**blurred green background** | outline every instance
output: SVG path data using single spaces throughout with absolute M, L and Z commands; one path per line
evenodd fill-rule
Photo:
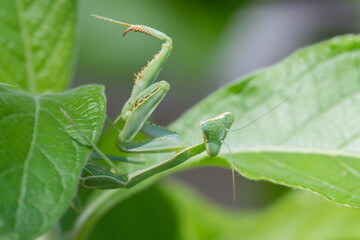
M 359 1 L 329 0 L 287 0 L 281 1 L 217 0 L 213 1 L 199 0 L 124 0 L 120 1 L 116 0 L 79 0 L 78 5 L 78 19 L 77 60 L 72 87 L 88 83 L 97 83 L 105 85 L 108 104 L 108 115 L 114 119 L 120 111 L 122 106 L 129 96 L 133 82 L 132 72 L 138 71 L 161 47 L 160 41 L 138 33 L 130 33 L 123 39 L 124 27 L 95 19 L 89 16 L 93 13 L 133 24 L 148 25 L 165 33 L 174 40 L 173 52 L 158 79 L 170 82 L 171 90 L 155 112 L 152 120 L 163 125 L 168 125 L 193 105 L 221 86 L 237 78 L 256 70 L 276 63 L 297 49 L 338 35 L 350 33 L 360 33 L 360 10 Z M 232 189 L 231 174 L 229 170 L 208 167 L 175 174 L 177 177 L 193 185 L 202 193 L 221 205 L 232 206 Z M 288 189 L 265 182 L 254 182 L 238 176 L 236 181 L 237 201 L 235 207 L 254 208 L 264 206 Z

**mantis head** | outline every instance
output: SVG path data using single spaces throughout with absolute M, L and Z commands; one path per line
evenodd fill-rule
M 234 121 L 234 115 L 230 112 L 226 112 L 214 118 L 210 119 L 206 121 L 202 121 L 199 126 L 203 133 L 203 137 L 206 149 L 208 155 L 212 157 L 216 156 L 219 152 L 223 142 L 226 137 L 227 133 Z

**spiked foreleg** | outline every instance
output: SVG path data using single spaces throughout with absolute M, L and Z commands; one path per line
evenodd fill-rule
M 123 117 L 126 121 L 124 126 L 120 134 L 119 133 L 120 142 L 130 142 L 141 129 L 148 118 L 158 105 L 165 96 L 169 89 L 169 84 L 165 81 L 161 81 L 152 85 L 139 94 L 132 106 L 131 110 L 130 110 L 123 114 Z
M 161 50 L 156 54 L 153 57 L 150 61 L 135 74 L 134 86 L 129 100 L 130 104 L 135 101 L 138 95 L 147 88 L 154 83 L 159 74 L 168 58 L 171 52 L 173 47 L 171 38 L 165 34 L 155 29 L 146 26 L 140 25 L 134 25 L 127 30 L 126 33 L 132 30 L 144 33 L 149 35 L 160 39 L 166 41 L 162 45 Z

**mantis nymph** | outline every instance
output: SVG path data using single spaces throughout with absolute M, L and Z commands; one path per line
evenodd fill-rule
M 125 123 L 119 134 L 116 145 L 120 151 L 132 153 L 163 153 L 174 152 L 175 154 L 170 158 L 158 164 L 135 172 L 122 174 L 112 162 L 111 160 L 116 160 L 111 156 L 106 156 L 84 136 L 77 127 L 67 113 L 62 110 L 64 114 L 87 142 L 91 145 L 96 153 L 108 163 L 109 167 L 96 162 L 90 159 L 85 168 L 89 175 L 82 179 L 83 186 L 89 188 L 103 189 L 122 188 L 129 188 L 147 178 L 165 170 L 180 164 L 190 158 L 205 151 L 211 156 L 216 156 L 219 152 L 224 139 L 234 120 L 233 114 L 228 111 L 212 119 L 205 121 L 200 124 L 204 140 L 197 144 L 188 147 L 179 135 L 165 128 L 150 124 L 147 120 L 169 90 L 169 84 L 165 81 L 154 82 L 171 52 L 172 48 L 172 39 L 165 34 L 155 29 L 141 25 L 133 25 L 113 20 L 108 18 L 92 15 L 93 17 L 123 25 L 128 27 L 124 34 L 125 35 L 130 31 L 140 32 L 165 41 L 162 45 L 161 49 L 135 76 L 135 83 L 130 98 L 125 104 L 119 117 L 115 120 L 114 125 L 121 121 Z M 133 138 L 140 132 L 150 137 L 149 139 L 141 142 L 133 141 Z M 124 159 L 131 162 L 131 159 Z
M 85 167 L 86 175 L 82 180 L 83 186 L 88 188 L 103 189 L 126 188 L 132 187 L 143 180 L 156 174 L 180 164 L 192 157 L 205 151 L 211 157 L 217 156 L 223 143 L 229 131 L 234 121 L 234 116 L 231 112 L 226 112 L 214 118 L 201 122 L 199 126 L 203 134 L 203 140 L 196 144 L 188 146 L 179 135 L 165 128 L 150 124 L 147 120 L 169 90 L 169 84 L 165 81 L 154 82 L 169 56 L 172 49 L 172 39 L 165 34 L 148 26 L 128 24 L 104 17 L 93 15 L 93 17 L 104 20 L 123 25 L 128 27 L 124 34 L 125 35 L 130 31 L 140 32 L 164 41 L 161 49 L 135 76 L 135 83 L 130 97 L 123 107 L 120 116 L 115 120 L 114 125 L 123 120 L 124 126 L 120 131 L 116 143 L 117 148 L 121 151 L 131 153 L 169 153 L 173 151 L 174 155 L 168 159 L 152 166 L 134 172 L 122 174 L 112 162 L 112 160 L 119 160 L 120 157 L 108 156 L 104 154 L 82 134 L 70 117 L 66 112 L 61 109 L 63 113 L 93 149 L 97 154 L 93 155 L 97 159 L 104 159 L 110 166 L 106 166 L 90 159 Z M 140 132 L 146 135 L 150 138 L 143 141 L 135 141 L 132 139 Z M 135 163 L 140 161 L 136 159 L 124 158 L 122 160 Z

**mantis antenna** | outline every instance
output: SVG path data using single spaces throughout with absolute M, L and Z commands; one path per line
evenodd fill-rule
M 300 85 L 299 85 L 294 93 L 289 96 L 282 101 L 278 104 L 274 106 L 270 109 L 253 120 L 252 121 L 237 129 L 231 130 L 233 129 L 228 129 L 227 131 L 231 132 L 235 132 L 243 129 L 249 126 L 260 119 L 268 114 L 274 110 L 279 107 L 297 94 L 300 88 Z M 226 146 L 230 153 L 230 158 L 232 175 L 233 191 L 233 206 L 236 202 L 236 193 L 235 176 L 233 160 L 232 153 L 230 148 L 228 144 L 225 143 L 227 142 L 222 141 L 222 143 Z
M 236 201 L 236 194 L 235 177 L 234 167 L 232 153 L 230 148 L 227 143 L 223 141 L 223 143 L 228 149 L 230 153 L 230 159 L 231 165 L 232 177 L 233 189 L 232 187 L 233 195 L 233 205 L 235 205 Z
M 255 122 L 259 120 L 271 112 L 279 107 L 293 97 L 297 94 L 300 89 L 300 85 L 299 85 L 294 93 L 289 96 L 279 103 L 271 108 L 267 111 L 256 118 L 250 122 L 237 129 L 230 129 L 227 131 L 231 132 L 234 132 L 239 131 L 249 126 Z
M 92 17 L 96 17 L 95 18 L 107 21 L 114 23 L 119 24 L 130 27 L 133 25 L 126 23 L 122 22 L 109 18 L 101 16 L 94 14 L 89 15 Z

